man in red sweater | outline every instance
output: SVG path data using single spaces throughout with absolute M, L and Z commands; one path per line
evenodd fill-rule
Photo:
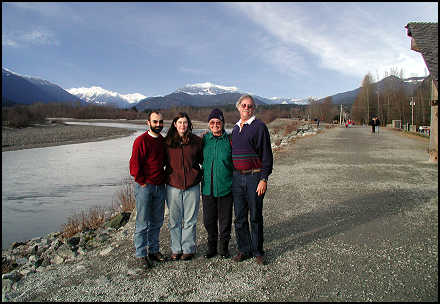
M 165 144 L 163 136 L 159 133 L 163 130 L 163 116 L 158 112 L 154 111 L 149 114 L 147 124 L 150 129 L 135 139 L 133 146 L 132 153 L 129 163 L 130 173 L 134 178 L 134 191 L 136 202 L 136 225 L 134 236 L 135 255 L 138 261 L 146 270 L 152 266 L 152 261 L 162 262 L 165 260 L 159 249 L 159 233 L 164 220 L 165 196 Z

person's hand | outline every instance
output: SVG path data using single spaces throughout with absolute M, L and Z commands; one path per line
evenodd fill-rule
M 256 191 L 258 195 L 259 196 L 263 195 L 266 191 L 267 187 L 267 181 L 261 180 L 260 180 L 258 185 Z

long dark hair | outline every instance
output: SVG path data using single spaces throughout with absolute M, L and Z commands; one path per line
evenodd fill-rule
M 174 148 L 179 146 L 183 144 L 189 144 L 191 140 L 192 136 L 192 124 L 190 119 L 187 113 L 183 112 L 179 112 L 173 120 L 165 138 L 165 141 L 167 145 Z M 188 128 L 187 130 L 181 138 L 175 126 L 175 124 L 179 118 L 186 118 L 188 122 Z

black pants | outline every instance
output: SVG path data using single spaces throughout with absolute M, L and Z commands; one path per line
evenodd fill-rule
M 208 233 L 208 242 L 212 243 L 217 242 L 217 240 L 225 241 L 229 241 L 231 237 L 232 216 L 233 200 L 232 193 L 222 197 L 218 197 L 208 196 L 202 195 L 203 205 L 203 214 L 204 226 Z

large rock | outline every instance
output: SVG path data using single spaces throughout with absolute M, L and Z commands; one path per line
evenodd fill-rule
M 118 229 L 123 226 L 129 221 L 131 213 L 127 212 L 122 212 L 114 217 L 104 224 L 104 227 L 108 228 L 109 227 L 116 229 Z

